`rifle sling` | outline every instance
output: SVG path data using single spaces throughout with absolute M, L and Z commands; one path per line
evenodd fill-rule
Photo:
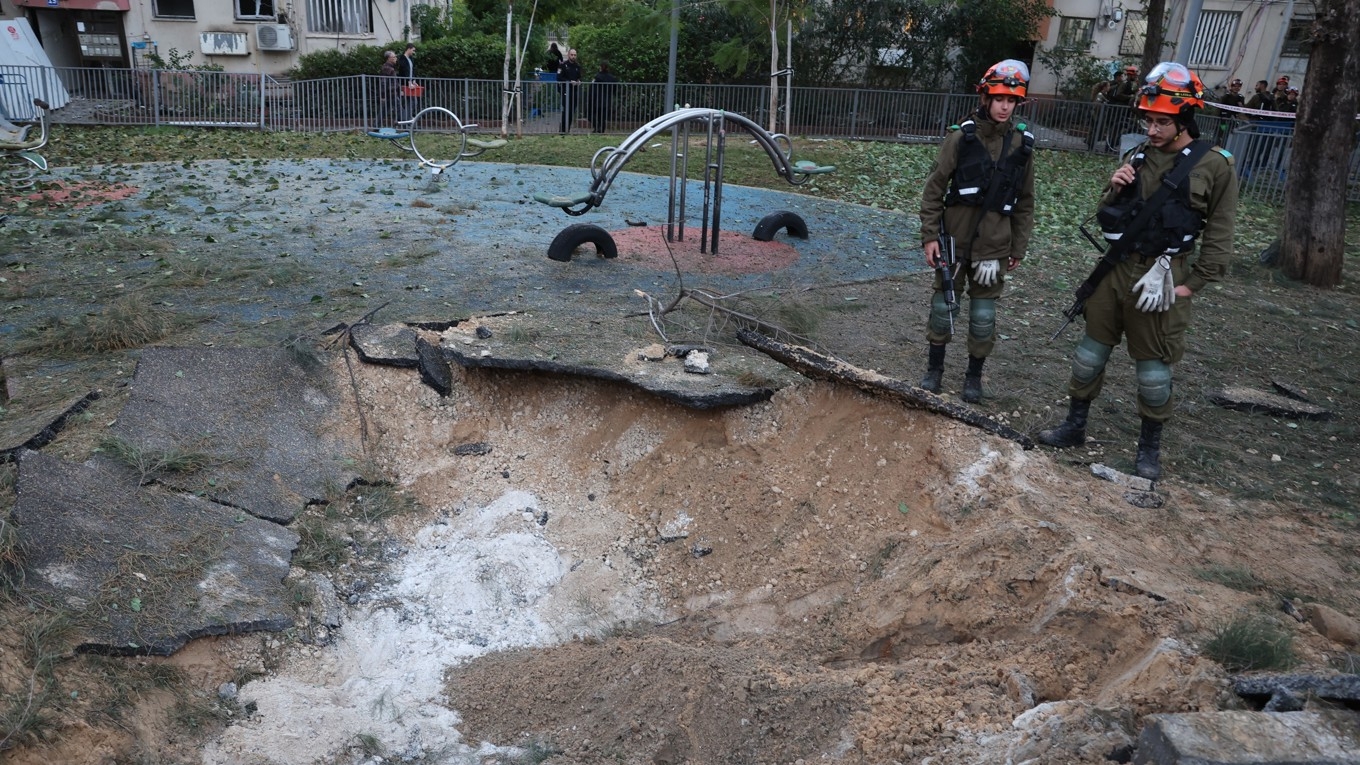
M 1109 246 L 1089 276 L 1077 289 L 1078 299 L 1083 300 L 1091 295 L 1108 274 L 1126 257 L 1127 251 L 1166 201 L 1167 197 L 1186 182 L 1194 166 L 1212 147 L 1211 141 L 1197 140 L 1190 145 L 1190 150 L 1170 172 L 1162 178 L 1161 185 L 1144 203 L 1143 207 L 1126 228 L 1119 240 Z M 1135 177 L 1134 185 L 1139 183 Z

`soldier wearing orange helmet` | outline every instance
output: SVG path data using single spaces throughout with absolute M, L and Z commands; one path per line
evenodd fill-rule
M 1123 70 L 1123 79 L 1118 81 L 1108 96 L 1109 102 L 1123 105 L 1131 105 L 1139 86 L 1138 79 L 1138 70 L 1136 66 L 1128 65 Z
M 969 359 L 962 394 L 963 401 L 976 404 L 982 398 L 982 366 L 995 345 L 997 301 L 1005 285 L 1004 273 L 1020 266 L 1033 230 L 1033 134 L 1013 120 L 1014 110 L 1026 97 L 1030 73 L 1025 63 L 1007 58 L 991 67 L 976 87 L 981 99 L 975 113 L 951 128 L 940 149 L 923 191 L 920 210 L 922 245 L 928 265 L 935 268 L 942 258 L 939 237 L 943 232 L 954 238 L 960 274 L 965 274 L 969 301 L 967 343 Z M 926 335 L 929 343 L 928 367 L 920 387 L 936 393 L 941 390 L 946 346 L 952 340 L 954 306 L 946 299 L 943 278 L 937 273 Z
M 1061 448 L 1084 444 L 1089 407 L 1103 387 L 1105 367 L 1113 347 L 1126 338 L 1128 352 L 1135 362 L 1141 428 L 1135 460 L 1136 474 L 1156 481 L 1161 475 L 1160 456 L 1162 428 L 1173 412 L 1172 366 L 1183 358 L 1193 295 L 1224 275 L 1232 254 L 1238 190 L 1230 153 L 1200 139 L 1195 113 L 1204 106 L 1204 88 L 1198 77 L 1179 63 L 1161 63 L 1149 74 L 1134 103 L 1145 124 L 1147 142 L 1132 151 L 1111 177 L 1097 217 L 1108 242 L 1122 259 L 1102 278 L 1085 304 L 1086 331 L 1074 354 L 1069 389 L 1069 413 L 1063 422 L 1038 434 L 1040 443 Z

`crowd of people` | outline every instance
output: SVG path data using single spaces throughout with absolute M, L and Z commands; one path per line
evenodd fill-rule
M 620 81 L 605 61 L 601 62 L 588 88 L 584 87 L 582 67 L 575 49 L 568 49 L 565 53 L 555 40 L 549 44 L 541 71 L 550 76 L 541 78 L 555 83 L 558 100 L 555 106 L 560 108 L 559 132 L 565 134 L 573 130 L 578 109 L 585 115 L 594 133 L 605 133 L 612 118 L 616 86 Z M 400 57 L 393 50 L 386 50 L 379 70 L 378 105 L 379 125 L 388 126 L 412 118 L 423 95 L 423 88 L 415 77 L 416 45 L 408 43 Z M 546 110 L 536 109 L 540 114 Z

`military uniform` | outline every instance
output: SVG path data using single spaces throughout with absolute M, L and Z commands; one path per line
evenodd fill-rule
M 1126 339 L 1128 354 L 1134 359 L 1141 424 L 1134 469 L 1139 476 L 1156 481 L 1161 476 L 1160 457 L 1162 429 L 1174 409 L 1172 366 L 1183 358 L 1192 309 L 1191 299 L 1174 295 L 1177 288 L 1196 293 L 1222 276 L 1231 260 L 1238 189 L 1230 154 L 1198 138 L 1195 110 L 1204 108 L 1202 81 L 1182 64 L 1166 61 L 1156 66 L 1138 96 L 1136 108 L 1147 115 L 1149 140 L 1114 173 L 1097 216 L 1105 236 L 1117 246 L 1078 293 L 1078 306 L 1091 281 L 1100 279 L 1084 304 L 1086 330 L 1073 355 L 1069 389 L 1069 413 L 1062 423 L 1037 433 L 1038 442 L 1062 449 L 1084 444 L 1091 402 L 1102 391 L 1107 363 L 1115 345 Z M 1139 204 L 1155 198 L 1155 207 Z
M 1034 164 L 1032 159 L 1026 163 L 1015 203 L 1010 215 L 984 210 L 980 205 L 946 204 L 946 196 L 955 173 L 965 132 L 954 125 L 943 142 L 923 191 L 920 212 L 922 242 L 929 242 L 938 239 L 942 218 L 946 231 L 956 239 L 956 250 L 960 262 L 1001 261 L 1000 271 L 1005 274 L 1008 258 L 1023 259 L 1033 231 L 1033 211 Z M 966 292 L 970 300 L 970 318 L 967 345 L 970 357 L 986 358 L 995 347 L 995 316 L 975 318 L 972 301 L 997 299 L 1003 293 L 1004 275 L 988 287 L 975 283 L 970 268 L 960 268 L 955 287 Z M 1024 139 L 1023 129 L 1014 122 L 996 123 L 980 115 L 975 115 L 976 137 L 986 149 L 993 163 L 999 161 L 1007 132 L 1012 134 L 1010 152 L 1021 152 Z M 932 345 L 944 345 L 951 339 L 947 317 L 942 310 L 933 310 L 926 337 Z M 943 305 L 942 283 L 938 273 L 934 284 L 936 309 Z
M 1166 312 L 1144 312 L 1136 307 L 1135 283 L 1147 273 L 1155 258 L 1133 253 L 1103 280 L 1085 306 L 1086 336 L 1106 346 L 1116 346 L 1126 337 L 1128 354 L 1136 361 L 1158 359 L 1169 366 L 1179 362 L 1185 351 L 1185 333 L 1192 315 L 1191 299 L 1181 298 Z M 1238 192 L 1231 156 L 1217 148 L 1204 155 L 1192 169 L 1189 180 L 1191 209 L 1205 217 L 1205 226 L 1198 240 L 1198 258 L 1195 250 L 1172 259 L 1172 273 L 1176 285 L 1184 285 L 1196 293 L 1225 274 L 1233 252 L 1234 222 Z M 1138 175 L 1142 199 L 1147 199 L 1160 187 L 1162 177 L 1172 169 L 1177 154 L 1149 149 Z M 1073 375 L 1068 390 L 1073 399 L 1093 400 L 1100 393 L 1104 378 L 1103 367 L 1093 380 L 1083 382 Z M 1140 415 L 1161 423 L 1169 419 L 1174 405 L 1174 396 L 1153 406 L 1139 392 L 1138 407 Z M 1113 204 L 1118 192 L 1110 189 L 1102 203 Z

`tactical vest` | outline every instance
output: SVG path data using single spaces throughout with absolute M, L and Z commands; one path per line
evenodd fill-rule
M 1004 135 L 1000 162 L 994 162 L 984 142 L 978 138 L 976 122 L 969 118 L 958 125 L 962 133 L 956 166 L 945 201 L 946 206 L 961 205 L 982 207 L 986 210 L 1007 216 L 1012 215 L 1019 198 L 1027 166 L 1033 152 L 1034 136 L 1023 123 L 1016 126 L 1016 131 L 1022 134 L 1022 144 L 1014 151 L 1009 150 L 1014 132 L 1009 131 Z
M 1179 153 L 1165 177 L 1174 187 L 1159 209 L 1154 211 L 1146 226 L 1135 235 L 1137 239 L 1123 250 L 1128 253 L 1139 253 L 1143 260 L 1163 254 L 1176 256 L 1188 253 L 1204 227 L 1206 218 L 1191 207 L 1189 175 L 1194 165 L 1204 154 L 1206 150 L 1193 151 L 1200 140 L 1189 144 Z M 1128 225 L 1142 210 L 1146 202 L 1142 197 L 1138 175 L 1145 161 L 1145 149 L 1139 147 L 1129 162 L 1135 169 L 1135 180 L 1121 191 L 1112 204 L 1099 208 L 1097 218 L 1106 239 L 1112 243 L 1121 240 Z M 1191 162 L 1189 166 L 1181 167 L 1185 162 Z

